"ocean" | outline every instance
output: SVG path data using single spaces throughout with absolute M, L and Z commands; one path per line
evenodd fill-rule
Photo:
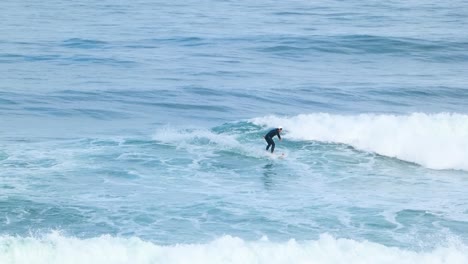
M 0 264 L 135 263 L 239 263 L 384 264 L 395 263 L 468 264 L 468 34 L 468 1 L 446 1 L 386 1 L 226 0 L 176 1 L 140 0 L 26 1 L 4 0 L 0 5 Z M 282 142 L 276 138 L 275 156 L 265 151 L 265 133 L 282 125 Z

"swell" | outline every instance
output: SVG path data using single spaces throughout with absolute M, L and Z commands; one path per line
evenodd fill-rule
M 468 42 L 463 40 L 434 40 L 413 38 L 370 35 L 347 35 L 327 36 L 318 35 L 309 37 L 295 36 L 266 37 L 260 40 L 260 46 L 257 50 L 265 53 L 286 56 L 295 56 L 306 55 L 312 53 L 329 53 L 345 55 L 392 55 L 410 57 L 419 60 L 441 62 L 441 61 L 452 62 L 462 62 L 468 60 L 465 50 Z

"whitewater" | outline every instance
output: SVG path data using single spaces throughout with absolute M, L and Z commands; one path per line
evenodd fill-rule
M 91 263 L 113 264 L 134 263 L 334 263 L 412 263 L 449 264 L 468 263 L 468 91 L 467 52 L 468 5 L 466 1 L 326 1 L 174 1 L 82 1 L 78 3 L 61 0 L 41 2 L 5 0 L 0 7 L 0 223 L 0 264 Z M 280 125 L 284 129 L 273 156 L 265 150 L 264 134 Z
M 162 246 L 142 241 L 136 238 L 130 239 L 120 239 L 109 237 L 101 237 L 84 240 L 63 237 L 58 234 L 50 234 L 43 238 L 37 239 L 28 238 L 17 240 L 7 237 L 1 237 L 2 245 L 14 246 L 14 250 L 8 250 L 0 256 L 2 263 L 66 263 L 144 263 L 286 263 L 370 263 L 386 264 L 395 263 L 428 263 L 432 264 L 445 263 L 466 263 L 468 259 L 465 246 L 455 244 L 450 246 L 438 248 L 431 252 L 423 253 L 412 252 L 395 248 L 387 248 L 381 245 L 369 242 L 360 242 L 344 239 L 335 239 L 328 235 L 322 235 L 318 241 L 297 242 L 292 240 L 282 244 L 273 243 L 265 239 L 253 242 L 246 242 L 241 239 L 228 236 L 222 237 L 208 244 L 188 244 L 168 246 Z

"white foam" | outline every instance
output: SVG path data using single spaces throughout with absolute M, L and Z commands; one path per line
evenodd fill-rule
M 205 129 L 181 130 L 169 127 L 164 127 L 164 128 L 157 130 L 155 134 L 153 135 L 153 139 L 158 141 L 164 143 L 178 144 L 187 143 L 191 141 L 197 141 L 206 140 L 206 144 L 215 144 L 229 146 L 233 147 L 239 145 L 235 137 L 235 136 L 223 134 L 217 134 Z
M 419 164 L 432 169 L 453 169 L 468 170 L 468 114 L 442 113 L 435 114 L 415 113 L 404 115 L 371 114 L 349 115 L 335 115 L 322 113 L 306 114 L 290 117 L 281 117 L 273 116 L 251 119 L 254 124 L 265 126 L 273 126 L 277 124 L 282 124 L 286 133 L 285 138 L 292 140 L 312 140 L 347 144 L 361 150 L 373 152 L 383 155 Z
M 366 241 L 360 242 L 347 239 L 336 239 L 328 235 L 323 235 L 316 241 L 297 242 L 293 240 L 281 243 L 270 242 L 267 238 L 252 242 L 229 236 L 225 236 L 206 244 L 182 244 L 163 246 L 143 241 L 137 238 L 128 239 L 106 236 L 87 239 L 81 239 L 70 237 L 65 237 L 57 233 L 52 233 L 41 238 L 0 236 L 0 263 L 5 264 L 95 264 L 119 264 L 188 263 L 192 264 L 229 263 L 247 264 L 252 263 L 259 264 L 266 263 L 271 264 L 280 263 L 351 264 L 358 263 L 391 264 L 397 263 L 404 264 L 424 263 L 429 264 L 468 264 L 468 246 L 461 244 L 441 247 L 425 252 L 419 252 L 390 247 Z

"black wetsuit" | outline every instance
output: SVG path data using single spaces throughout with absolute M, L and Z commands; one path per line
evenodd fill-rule
M 275 136 L 278 136 L 279 139 L 281 139 L 281 137 L 278 129 L 274 129 L 270 131 L 264 136 L 264 137 L 266 141 L 268 144 L 266 148 L 267 151 L 270 147 L 271 145 L 271 153 L 275 152 L 274 151 L 275 145 L 275 143 L 272 138 Z

